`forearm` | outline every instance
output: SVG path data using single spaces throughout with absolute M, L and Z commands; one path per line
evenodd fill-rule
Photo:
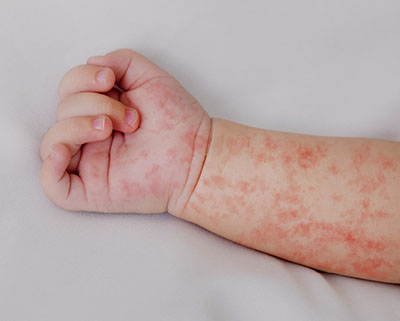
M 326 271 L 359 277 L 390 282 L 400 282 L 400 145 L 395 142 L 367 139 L 324 137 L 284 133 L 257 129 L 218 119 L 213 119 L 212 137 L 202 171 L 192 194 L 181 216 L 186 219 L 235 242 L 302 264 Z

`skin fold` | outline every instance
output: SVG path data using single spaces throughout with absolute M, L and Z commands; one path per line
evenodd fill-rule
M 57 109 L 57 122 L 45 133 L 40 150 L 42 159 L 41 182 L 44 191 L 53 202 L 68 210 L 137 213 L 158 213 L 167 211 L 173 215 L 201 226 L 219 235 L 245 246 L 323 271 L 385 282 L 400 283 L 400 146 L 398 142 L 370 139 L 325 137 L 285 133 L 254 128 L 220 119 L 211 119 L 199 103 L 169 74 L 139 54 L 129 49 L 121 49 L 105 55 L 90 58 L 86 64 L 72 68 L 62 79 L 59 87 L 60 103 Z

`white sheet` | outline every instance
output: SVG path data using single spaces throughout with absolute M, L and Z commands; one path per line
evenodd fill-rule
M 400 1 L 333 1 L 132 1 L 117 0 L 111 1 L 4 1 L 0 1 L 0 180 L 0 320 L 274 320 L 400 320 L 400 286 L 391 285 L 320 273 L 240 246 L 167 214 L 149 215 L 119 215 L 70 213 L 58 208 L 47 200 L 39 185 L 40 160 L 38 150 L 41 137 L 55 120 L 57 82 L 68 68 L 85 62 L 87 57 L 122 47 L 129 47 L 142 52 L 176 76 L 212 115 L 266 128 L 324 135 L 370 137 L 400 139 Z

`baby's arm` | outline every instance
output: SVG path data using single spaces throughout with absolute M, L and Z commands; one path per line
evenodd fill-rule
M 400 282 L 400 144 L 394 142 L 378 140 L 321 137 L 291 134 L 257 129 L 218 119 L 211 120 L 200 104 L 169 74 L 133 50 L 121 49 L 105 55 L 89 58 L 88 64 L 74 67 L 62 78 L 59 89 L 61 101 L 57 109 L 57 121 L 47 132 L 42 141 L 40 152 L 43 162 L 41 173 L 41 184 L 48 197 L 61 207 L 71 210 L 138 213 L 157 213 L 167 211 L 176 216 L 193 222 L 236 242 L 289 260 L 325 271 L 388 282 Z M 113 88 L 116 83 L 121 90 Z
M 323 137 L 293 134 L 257 129 L 214 118 L 208 152 L 196 186 L 184 209 L 176 209 L 172 214 L 197 224 L 213 232 L 243 245 L 295 262 L 325 271 L 363 278 L 400 283 L 400 144 L 396 142 L 370 139 Z

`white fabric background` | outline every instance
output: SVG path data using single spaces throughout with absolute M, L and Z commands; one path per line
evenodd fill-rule
M 39 185 L 40 160 L 38 150 L 42 136 L 55 120 L 58 81 L 69 68 L 85 62 L 88 57 L 126 46 L 140 51 L 175 75 L 212 115 L 264 128 L 322 135 L 371 137 L 398 140 L 400 132 L 400 1 L 357 0 L 289 1 L 144 1 L 131 0 L 97 1 L 24 1 L 0 0 L 0 320 L 75 320 L 400 320 L 400 286 L 391 285 L 320 273 L 240 246 L 167 214 L 149 215 L 121 215 L 70 213 L 58 208 L 47 200 Z

